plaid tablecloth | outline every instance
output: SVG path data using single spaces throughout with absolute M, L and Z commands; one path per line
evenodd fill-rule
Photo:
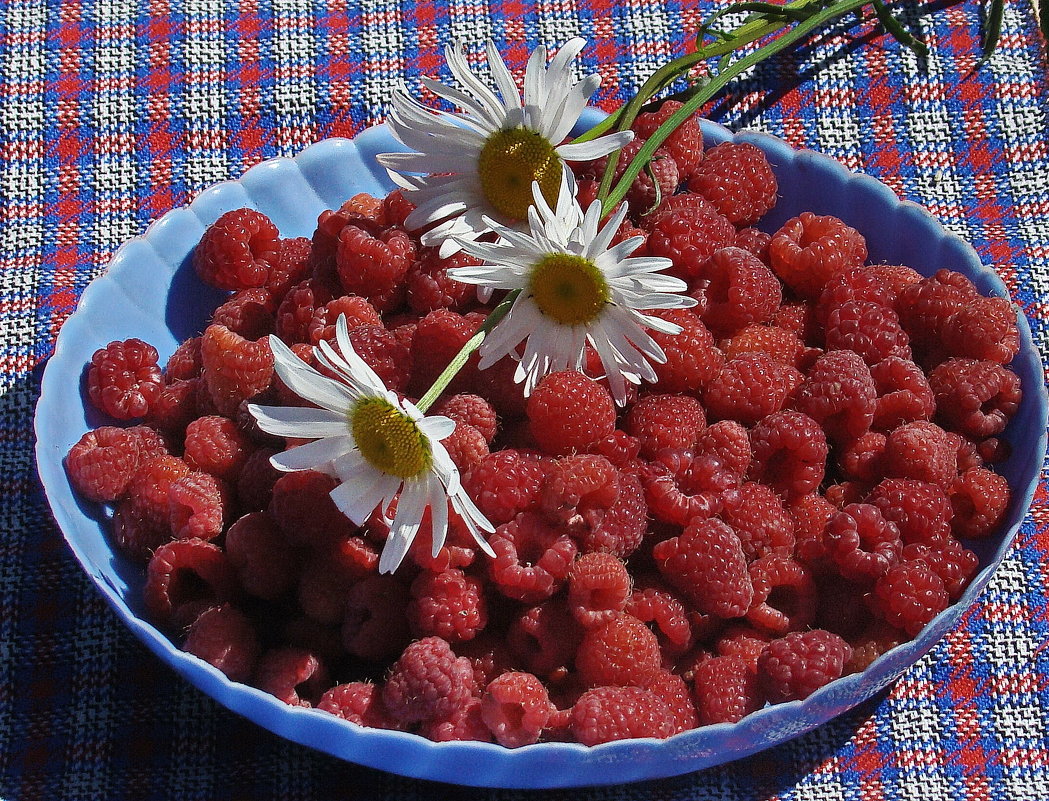
M 353 134 L 384 117 L 394 85 L 444 68 L 438 47 L 454 36 L 472 42 L 491 36 L 516 68 L 539 42 L 556 46 L 578 33 L 591 40 L 583 59 L 605 77 L 599 103 L 612 109 L 669 57 L 680 54 L 710 3 L 640 0 L 500 0 L 432 2 L 267 0 L 0 0 L 0 725 L 0 795 L 7 799 L 191 800 L 516 798 L 633 799 L 1049 799 L 1049 676 L 1047 574 L 1049 508 L 1044 483 L 1013 551 L 964 622 L 885 695 L 811 734 L 741 762 L 679 778 L 630 786 L 534 794 L 453 788 L 362 769 L 290 744 L 223 709 L 168 670 L 127 633 L 74 561 L 50 517 L 34 470 L 32 420 L 40 373 L 62 324 L 117 245 L 205 187 L 273 155 L 292 154 L 322 137 Z M 902 16 L 932 47 L 924 63 L 876 30 L 843 25 L 798 51 L 767 62 L 738 82 L 710 114 L 726 125 L 766 130 L 881 178 L 903 197 L 923 204 L 997 268 L 1031 322 L 1044 353 L 1049 341 L 1049 132 L 1044 45 L 1027 2 L 1008 0 L 1000 49 L 988 63 L 977 64 L 981 11 L 975 2 L 906 7 Z

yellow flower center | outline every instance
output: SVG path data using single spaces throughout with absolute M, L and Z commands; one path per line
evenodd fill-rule
M 561 181 L 563 167 L 551 144 L 536 132 L 523 128 L 496 131 L 488 138 L 479 156 L 478 171 L 481 185 L 487 201 L 501 214 L 511 219 L 522 220 L 527 217 L 527 210 L 533 204 L 532 183 L 538 181 L 543 196 L 552 207 L 556 202 Z
M 432 467 L 432 453 L 429 441 L 414 422 L 402 411 L 381 398 L 362 398 L 353 406 L 348 415 L 353 437 L 362 455 L 368 463 L 382 472 L 405 479 L 416 477 Z
M 589 323 L 599 315 L 610 297 L 607 281 L 601 271 L 590 260 L 570 254 L 551 254 L 544 257 L 533 267 L 529 281 L 529 291 L 541 312 L 563 325 L 575 325 Z

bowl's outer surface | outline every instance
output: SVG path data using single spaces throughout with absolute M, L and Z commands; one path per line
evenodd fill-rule
M 142 569 L 115 554 L 106 536 L 108 517 L 97 505 L 80 501 L 71 489 L 61 460 L 85 430 L 107 423 L 87 405 L 82 387 L 85 367 L 95 349 L 113 340 L 137 337 L 155 345 L 164 360 L 182 340 L 199 333 L 223 294 L 201 286 L 188 258 L 207 225 L 229 210 L 249 205 L 268 214 L 284 236 L 311 236 L 321 210 L 334 208 L 359 191 L 383 195 L 393 186 L 373 156 L 400 147 L 381 125 L 351 140 L 335 139 L 318 142 L 293 159 L 277 159 L 254 166 L 240 180 L 223 183 L 204 192 L 187 207 L 171 211 L 117 251 L 107 272 L 86 289 L 76 313 L 64 325 L 44 375 L 36 419 L 38 470 L 55 518 L 78 560 L 123 621 L 164 662 L 223 705 L 283 737 L 352 762 L 408 776 L 476 786 L 541 788 L 610 784 L 682 774 L 751 754 L 818 726 L 877 693 L 926 652 L 951 628 L 985 585 L 1014 538 L 1035 491 L 1046 445 L 1046 407 L 1042 365 L 1025 320 L 1021 319 L 1022 350 L 1012 366 L 1022 378 L 1025 400 L 1006 434 L 1015 448 L 1002 470 L 1015 492 L 1001 535 L 973 546 L 981 557 L 981 572 L 957 604 L 940 614 L 913 640 L 884 655 L 862 674 L 842 678 L 803 701 L 767 707 L 734 725 L 708 726 L 664 741 L 632 740 L 591 747 L 550 742 L 513 750 L 482 743 L 434 743 L 406 733 L 364 729 L 322 712 L 290 707 L 255 689 L 228 681 L 219 671 L 180 650 L 144 618 L 141 599 Z M 776 172 L 782 200 L 761 225 L 770 231 L 802 211 L 837 215 L 866 235 L 872 262 L 905 263 L 928 275 L 942 266 L 966 273 L 984 294 L 1008 295 L 1003 284 L 966 243 L 947 232 L 922 208 L 899 200 L 885 185 L 867 176 L 852 174 L 837 162 L 813 152 L 794 150 L 780 140 L 761 134 L 734 134 L 719 125 L 703 122 L 707 142 L 748 141 L 765 150 Z M 600 112 L 590 110 L 583 123 L 593 124 Z

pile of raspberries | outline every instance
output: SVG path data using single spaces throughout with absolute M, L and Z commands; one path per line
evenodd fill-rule
M 761 150 L 731 141 L 705 150 L 696 121 L 679 128 L 630 189 L 631 214 L 617 238 L 644 237 L 640 252 L 669 258 L 699 305 L 660 314 L 683 328 L 677 336 L 654 334 L 667 356 L 654 384 L 641 386 L 618 410 L 593 357 L 584 371 L 552 373 L 525 399 L 509 358 L 482 372 L 471 360 L 433 410 L 457 422 L 446 445 L 473 500 L 494 525 L 494 559 L 477 552 L 460 520 L 435 558 L 425 529 L 396 574 L 378 575 L 376 563 L 388 530 L 380 513 L 359 529 L 337 511 L 329 497 L 336 480 L 317 472 L 277 473 L 269 457 L 294 444 L 260 432 L 245 404 L 304 404 L 275 377 L 267 336 L 276 334 L 306 360 L 345 314 L 354 348 L 391 388 L 413 399 L 421 395 L 486 317 L 474 289 L 449 279 L 448 268 L 477 262 L 462 254 L 442 259 L 402 225 L 413 205 L 397 190 L 383 199 L 359 195 L 320 216 L 313 238 L 282 238 L 267 216 L 249 209 L 230 211 L 209 228 L 194 252 L 194 266 L 203 282 L 231 292 L 200 335 L 183 342 L 161 368 L 155 348 L 134 338 L 97 350 L 86 374 L 90 401 L 121 424 L 88 431 L 67 455 L 69 479 L 84 498 L 114 506 L 111 538 L 117 552 L 145 569 L 144 604 L 153 621 L 190 653 L 291 705 L 314 707 L 366 726 L 411 731 L 434 740 L 482 740 L 514 748 L 541 741 L 601 742 L 632 737 L 663 737 L 708 724 L 737 721 L 766 704 L 800 699 L 911 638 L 960 595 L 979 567 L 966 542 L 996 533 L 1011 498 L 1007 481 L 989 468 L 1010 454 L 1001 434 L 1021 400 L 1020 381 L 1007 366 L 1019 348 L 1016 312 L 1007 299 L 981 296 L 964 275 L 944 269 L 926 278 L 904 265 L 868 264 L 864 237 L 836 217 L 803 213 L 770 234 L 753 227 L 775 202 L 778 185 Z M 641 115 L 621 165 L 677 106 Z M 575 164 L 583 206 L 595 193 L 603 162 Z

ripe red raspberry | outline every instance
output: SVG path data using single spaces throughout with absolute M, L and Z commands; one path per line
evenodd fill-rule
M 304 649 L 295 647 L 278 647 L 265 652 L 261 658 L 255 672 L 254 683 L 259 689 L 272 695 L 284 703 L 293 706 L 312 707 L 330 685 L 327 669 L 316 654 Z
M 141 461 L 135 473 L 127 487 L 128 501 L 144 521 L 170 535 L 169 518 L 169 491 L 173 482 L 185 476 L 190 472 L 190 468 L 183 460 L 172 456 L 164 455 Z
M 636 464 L 640 450 L 640 443 L 638 439 L 617 428 L 608 436 L 592 444 L 588 449 L 588 453 L 605 457 L 615 466 L 621 469 L 627 468 Z
M 226 481 L 234 479 L 239 473 L 252 451 L 251 444 L 233 421 L 221 416 L 204 416 L 190 423 L 186 430 L 184 459 L 192 469 L 208 473 Z
M 234 488 L 239 507 L 242 513 L 260 511 L 267 508 L 271 499 L 273 486 L 283 473 L 272 466 L 270 458 L 277 453 L 276 448 L 262 447 L 252 451 L 235 480 Z
M 712 334 L 692 310 L 677 309 L 657 312 L 653 315 L 678 325 L 683 329 L 678 334 L 669 334 L 650 330 L 650 336 L 662 349 L 666 358 L 665 362 L 652 365 L 657 377 L 655 388 L 662 393 L 673 394 L 677 393 L 696 394 L 717 374 L 724 362 L 724 358 L 716 345 Z
M 543 451 L 553 455 L 562 455 L 576 451 L 584 451 L 595 442 L 611 434 L 615 427 L 616 413 L 615 404 L 610 393 L 597 382 L 576 371 L 562 371 L 549 374 L 541 380 L 528 398 L 527 413 L 532 436 Z
M 341 285 L 346 292 L 366 298 L 381 312 L 391 311 L 399 306 L 405 289 L 404 279 L 415 258 L 415 246 L 406 232 L 398 228 L 389 229 L 376 236 L 353 225 L 346 225 L 340 233 L 336 254 L 336 268 Z
M 663 201 L 660 207 L 642 222 L 649 232 L 647 247 L 650 256 L 668 258 L 674 263 L 667 272 L 689 282 L 701 275 L 711 255 L 719 249 L 733 245 L 736 238 L 736 230 L 730 221 L 718 212 L 714 206 L 698 195 L 676 195 Z
M 162 389 L 163 381 L 155 348 L 139 339 L 132 339 L 110 342 L 106 347 L 96 350 L 92 357 L 88 372 L 87 387 L 90 400 L 96 408 L 114 418 L 125 419 L 145 417 Z
M 1016 309 L 1008 299 L 999 297 L 978 297 L 970 300 L 968 304 L 951 314 L 943 324 L 942 333 L 942 343 L 947 353 L 953 356 L 993 361 L 1003 365 L 1009 363 L 1019 350 L 1019 338 Z
M 536 676 L 526 672 L 505 672 L 488 684 L 481 699 L 481 718 L 500 744 L 507 747 L 514 748 L 537 742 L 547 725 L 554 708 L 551 702 L 546 688 Z
M 827 523 L 832 516 L 838 512 L 837 508 L 822 495 L 816 491 L 793 498 L 787 507 L 795 523 L 795 554 L 797 559 L 814 570 L 822 572 L 830 568 L 823 536 Z
M 829 449 L 823 430 L 814 419 L 798 412 L 786 411 L 773 414 L 761 420 L 750 432 L 753 457 L 750 474 L 751 478 L 766 483 L 789 499 L 814 492 L 823 479 Z
M 824 534 L 824 541 L 830 558 L 834 561 L 843 577 L 858 582 L 871 582 L 881 577 L 898 562 L 902 546 L 899 531 L 895 524 L 885 518 L 878 507 L 863 503 L 852 503 L 836 514 L 828 522 Z
M 896 313 L 888 306 L 867 301 L 850 300 L 836 306 L 829 314 L 826 325 L 825 342 L 827 351 L 850 350 L 855 352 L 870 366 L 890 357 L 910 359 L 911 355 L 908 336 L 900 326 Z
M 415 208 L 415 204 L 409 199 L 404 189 L 396 189 L 384 197 L 382 201 L 382 216 L 386 225 L 391 226 L 397 225 L 404 226 L 408 216 Z
M 490 452 L 484 437 L 475 427 L 461 423 L 457 423 L 452 433 L 441 442 L 455 466 L 463 473 L 479 465 Z
M 844 673 L 848 674 L 861 672 L 867 669 L 878 657 L 906 641 L 908 637 L 904 632 L 890 625 L 879 619 L 874 619 L 868 626 L 859 633 L 848 638 L 849 643 L 853 650 L 852 656 L 845 666 Z
M 486 442 L 490 444 L 494 438 L 498 428 L 498 418 L 495 410 L 489 402 L 480 396 L 471 394 L 459 394 L 447 397 L 434 406 L 432 414 L 446 416 L 458 423 L 462 423 L 472 426 L 482 434 Z
M 841 676 L 845 665 L 851 656 L 851 648 L 841 637 L 824 630 L 817 629 L 808 631 L 788 633 L 783 638 L 770 642 L 758 660 L 758 675 L 769 701 L 775 703 L 806 698 L 818 689 Z
M 620 486 L 618 470 L 605 457 L 588 454 L 578 454 L 561 458 L 549 467 L 542 482 L 539 499 L 539 508 L 550 521 L 573 527 L 581 513 L 594 509 L 604 510 L 611 506 L 618 497 Z
M 203 377 L 209 396 L 220 414 L 227 417 L 234 417 L 241 402 L 262 392 L 269 386 L 273 377 L 273 357 L 266 339 L 255 342 L 244 339 L 223 326 L 211 325 L 205 331 L 202 340 Z
M 481 716 L 481 698 L 475 695 L 470 697 L 464 705 L 453 710 L 448 718 L 436 719 L 424 722 L 418 729 L 418 734 L 435 742 L 471 741 L 482 742 L 493 742 L 493 736 Z
M 753 425 L 761 419 L 782 409 L 802 383 L 803 375 L 794 368 L 776 361 L 764 353 L 744 353 L 727 362 L 722 370 L 706 387 L 703 394 L 704 403 L 708 412 L 713 418 L 734 420 L 744 425 Z
M 124 496 L 127 487 L 139 463 L 139 447 L 137 438 L 125 429 L 109 426 L 104 426 L 85 433 L 69 451 L 65 463 L 74 490 L 86 499 L 106 503 L 115 501 Z
M 420 637 L 435 635 L 451 643 L 473 639 L 484 627 L 488 621 L 487 601 L 481 581 L 455 568 L 436 573 L 428 571 L 421 572 L 412 582 L 407 610 L 407 616 L 413 635 Z
M 470 497 L 491 523 L 498 525 L 509 522 L 519 513 L 530 509 L 538 500 L 544 470 L 538 461 L 526 457 L 511 448 L 489 454 L 477 465 L 464 474 L 462 479 L 464 488 Z
M 653 210 L 662 199 L 673 195 L 679 186 L 681 178 L 678 166 L 671 153 L 664 146 L 656 149 L 648 165 L 632 182 L 627 191 L 626 196 L 631 212 L 631 217 L 635 219 L 642 218 Z M 630 164 L 644 145 L 644 140 L 635 139 L 624 146 L 618 156 L 613 178 L 614 184 L 619 182 Z M 578 172 L 585 179 L 593 179 L 600 181 L 606 170 L 609 156 L 605 156 L 579 167 Z
M 348 329 L 352 330 L 358 326 L 382 326 L 382 320 L 375 308 L 366 298 L 353 295 L 344 295 L 336 298 L 316 308 L 307 327 L 308 341 L 315 346 L 322 340 L 334 343 L 336 332 L 336 324 L 340 316 L 345 316 Z
M 913 543 L 905 545 L 902 554 L 902 561 L 922 561 L 932 569 L 940 578 L 952 602 L 959 598 L 979 568 L 979 560 L 975 553 L 964 547 L 957 539 L 950 538 L 940 543 L 933 544 L 921 543 Z
M 251 679 L 259 654 L 259 643 L 254 627 L 249 619 L 243 612 L 228 604 L 223 604 L 206 610 L 192 623 L 182 649 L 200 658 L 218 669 L 233 681 L 246 682 Z
M 818 358 L 807 374 L 795 397 L 795 408 L 821 424 L 830 440 L 840 444 L 860 437 L 870 429 L 876 408 L 877 392 L 869 369 L 860 356 L 852 351 L 839 350 L 826 353 Z
M 394 334 L 380 325 L 359 325 L 349 331 L 349 338 L 354 350 L 363 361 L 370 366 L 389 389 L 402 394 L 407 390 L 412 368 L 412 353 L 410 347 L 400 342 Z
M 406 277 L 407 304 L 413 311 L 423 314 L 441 308 L 446 308 L 458 310 L 468 307 L 476 298 L 476 288 L 472 285 L 462 283 L 448 276 L 448 270 L 456 268 L 481 265 L 482 261 L 461 251 L 447 258 L 439 258 L 437 249 L 425 249 L 418 261 L 413 264 Z
M 958 438 L 933 423 L 925 421 L 916 421 L 899 426 L 889 433 L 885 456 L 885 473 L 887 477 L 911 478 L 936 484 L 948 489 L 957 475 Z
M 964 308 L 979 295 L 973 284 L 962 274 L 943 269 L 934 275 L 904 287 L 897 296 L 895 308 L 904 329 L 910 336 L 915 350 L 933 364 L 942 360 L 941 334 L 945 323 L 952 314 Z
M 720 516 L 734 531 L 739 538 L 744 553 L 749 562 L 772 553 L 788 557 L 793 551 L 795 542 L 793 520 L 787 512 L 779 495 L 769 486 L 755 482 L 745 482 L 739 488 L 739 500 L 725 505 Z
M 241 336 L 254 340 L 273 333 L 275 329 L 275 314 L 277 303 L 266 289 L 260 288 L 240 290 L 216 309 L 211 318 L 210 323 L 222 325 Z
M 593 628 L 607 622 L 623 612 L 631 591 L 631 578 L 624 563 L 610 553 L 585 553 L 573 565 L 569 575 L 567 603 L 572 614 L 584 628 Z
M 903 423 L 931 419 L 936 409 L 935 397 L 923 370 L 912 361 L 896 357 L 891 357 L 871 366 L 870 371 L 878 395 L 872 428 L 886 433 Z
M 817 298 L 834 275 L 845 269 L 861 265 L 867 257 L 866 243 L 862 235 L 836 217 L 815 215 L 809 212 L 802 212 L 799 216 L 787 221 L 771 239 L 769 251 L 773 269 L 786 284 L 803 297 L 811 299 Z
M 891 625 L 904 630 L 913 638 L 929 621 L 949 605 L 949 597 L 941 579 L 924 561 L 919 561 L 902 562 L 892 568 L 875 582 L 871 603 L 874 609 Z
M 867 267 L 885 286 L 889 287 L 894 297 L 898 297 L 901 291 L 909 285 L 919 282 L 923 276 L 912 268 L 904 265 L 877 264 Z
M 169 383 L 181 380 L 186 380 L 199 377 L 202 369 L 202 364 L 200 352 L 201 337 L 197 336 L 187 339 L 179 345 L 168 359 L 163 372 L 165 381 Z
M 228 491 L 224 482 L 206 473 L 191 473 L 171 483 L 168 493 L 171 532 L 175 539 L 199 538 L 205 540 L 215 539 L 223 530 L 225 522 L 230 517 L 230 504 Z
M 735 225 L 742 227 L 754 224 L 774 206 L 777 198 L 778 183 L 766 156 L 762 150 L 750 143 L 723 142 L 707 151 L 688 182 L 688 189 L 706 198 Z
M 625 430 L 639 440 L 641 456 L 651 459 L 663 449 L 687 449 L 694 446 L 699 435 L 706 425 L 703 407 L 694 397 L 680 395 L 661 395 L 646 395 L 631 407 L 626 417 Z
M 334 294 L 342 294 L 337 269 L 337 254 L 342 230 L 349 225 L 368 232 L 374 236 L 379 234 L 384 226 L 382 201 L 365 193 L 360 193 L 346 201 L 338 210 L 323 210 L 319 216 L 317 227 L 313 233 L 309 261 L 310 276 Z
M 1000 434 L 1018 409 L 1022 396 L 1020 381 L 1017 375 L 993 361 L 977 361 L 972 359 L 952 358 L 938 365 L 928 376 L 929 384 L 935 396 L 939 416 L 950 429 L 975 439 L 981 439 Z
M 160 431 L 176 442 L 181 440 L 188 424 L 201 415 L 200 407 L 200 397 L 207 394 L 200 377 L 186 380 L 176 380 L 163 386 L 145 419 L 146 423 L 155 430 Z M 208 399 L 208 406 L 213 406 Z
M 374 683 L 357 681 L 337 685 L 327 690 L 318 702 L 316 708 L 330 713 L 349 721 L 372 728 L 392 729 L 398 726 L 386 710 L 382 700 L 381 688 Z
M 278 336 L 288 345 L 311 341 L 309 330 L 316 311 L 332 300 L 331 291 L 315 280 L 309 279 L 292 286 L 286 294 L 277 309 L 275 329 Z
M 996 530 L 1003 519 L 1008 508 L 1011 496 L 1008 481 L 1002 476 L 984 468 L 972 468 L 967 470 L 955 480 L 950 490 L 951 503 L 954 513 L 951 523 L 955 535 L 964 538 L 979 538 L 988 536 Z
M 737 656 L 716 656 L 704 660 L 695 667 L 693 685 L 694 700 L 700 725 L 708 725 L 720 723 L 735 723 L 763 706 L 765 699 L 756 675 L 744 659 Z
M 735 333 L 723 346 L 726 358 L 731 359 L 746 353 L 763 352 L 776 361 L 795 368 L 799 367 L 805 347 L 795 332 L 776 326 L 755 324 L 746 326 Z
M 571 731 L 576 741 L 587 746 L 623 739 L 649 737 L 663 739 L 673 735 L 675 725 L 672 711 L 665 701 L 649 690 L 638 687 L 599 687 L 583 693 L 572 707 L 570 725 Z
M 143 593 L 143 601 L 153 620 L 176 630 L 189 625 L 206 609 L 230 601 L 235 587 L 235 578 L 224 551 L 212 543 L 197 539 L 171 541 L 159 547 L 149 561 Z
M 521 612 L 511 623 L 507 635 L 507 641 L 515 657 L 514 664 L 518 662 L 531 672 L 543 677 L 563 679 L 573 662 L 584 632 L 569 611 L 563 599 L 551 599 Z
M 683 177 L 688 177 L 704 157 L 702 133 L 697 116 L 692 116 L 680 124 L 661 145 L 674 159 Z M 640 141 L 647 141 L 662 124 L 681 108 L 683 102 L 668 98 L 656 110 L 642 113 L 637 116 L 631 126 Z
M 731 656 L 743 659 L 752 673 L 756 672 L 758 658 L 765 647 L 773 638 L 771 634 L 746 623 L 729 625 L 717 635 L 714 644 L 714 654 L 720 656 Z
M 225 212 L 205 232 L 193 253 L 193 263 L 196 273 L 205 284 L 225 290 L 238 290 L 263 286 L 266 282 L 273 264 L 278 261 L 280 233 L 266 215 L 251 209 L 243 208 Z
M 789 557 L 778 554 L 768 554 L 751 563 L 749 570 L 754 589 L 754 601 L 746 616 L 747 621 L 760 629 L 775 635 L 807 629 L 815 619 L 817 599 L 817 590 L 810 571 L 802 564 Z
M 464 704 L 470 696 L 473 683 L 473 670 L 469 659 L 456 656 L 446 641 L 436 637 L 427 637 L 409 644 L 393 667 L 383 689 L 383 700 L 392 717 L 403 723 L 415 723 L 448 717 L 455 708 Z
M 641 474 L 646 503 L 654 519 L 682 527 L 695 517 L 709 517 L 720 512 L 726 503 L 738 501 L 739 474 L 725 468 L 717 458 L 706 456 L 695 456 L 692 451 L 663 450 L 656 461 L 646 465 Z
M 481 320 L 472 315 L 464 316 L 447 309 L 438 309 L 421 318 L 418 322 L 411 350 L 412 377 L 410 387 L 414 395 L 420 396 L 428 389 L 475 332 Z M 451 394 L 467 392 L 476 376 L 477 357 L 475 353 L 467 363 L 468 367 L 458 374 L 446 390 Z
M 322 547 L 352 533 L 353 527 L 349 520 L 340 512 L 329 494 L 337 485 L 337 480 L 327 475 L 315 471 L 305 470 L 285 474 L 275 483 L 268 511 L 291 543 L 298 546 Z
M 746 325 L 767 322 L 779 307 L 782 297 L 781 285 L 773 272 L 751 253 L 738 247 L 725 247 L 712 254 L 701 275 L 707 282 L 704 293 L 707 304 L 701 318 L 718 337 L 728 337 Z
M 645 688 L 654 694 L 666 703 L 671 712 L 674 725 L 674 734 L 693 729 L 699 725 L 697 714 L 689 686 L 681 676 L 669 670 L 661 669 L 650 679 Z
M 862 301 L 892 308 L 896 298 L 896 292 L 894 286 L 884 280 L 879 270 L 883 265 L 877 266 L 864 265 L 845 269 L 830 278 L 818 298 L 814 306 L 815 316 L 821 326 L 825 326 L 830 313 L 849 301 Z
M 308 278 L 310 273 L 309 258 L 312 243 L 308 237 L 282 238 L 278 244 L 277 260 L 273 262 L 266 280 L 265 287 L 278 304 L 284 297 L 291 287 Z
M 693 636 L 685 606 L 681 599 L 657 577 L 647 577 L 639 580 L 627 601 L 623 611 L 649 625 L 655 634 L 662 650 L 665 655 L 679 656 L 687 651 L 693 644 Z
M 526 512 L 519 515 L 510 522 L 499 526 L 488 541 L 497 556 L 488 562 L 489 576 L 495 589 L 507 597 L 529 603 L 536 603 L 552 596 L 566 580 L 577 551 L 576 543 L 558 526 L 552 526 L 537 515 Z
M 926 482 L 908 479 L 886 478 L 876 485 L 865 501 L 878 507 L 885 518 L 898 526 L 903 544 L 922 543 L 937 546 L 949 538 L 951 532 L 950 523 L 953 514 L 949 497 L 942 487 Z
M 747 430 L 738 422 L 726 420 L 717 422 L 708 426 L 701 432 L 696 444 L 696 455 L 716 458 L 724 468 L 740 476 L 745 476 L 752 458 L 751 446 Z
M 640 480 L 634 475 L 621 473 L 619 477 L 619 491 L 613 503 L 606 508 L 596 507 L 582 508 L 578 513 L 581 520 L 572 520 L 572 535 L 577 541 L 582 553 L 603 552 L 624 559 L 632 555 L 641 544 L 647 529 L 648 511 L 644 493 Z
M 374 545 L 360 536 L 349 536 L 340 538 L 327 545 L 315 549 L 303 562 L 300 573 L 296 596 L 300 608 L 307 616 L 326 626 L 335 626 L 343 621 L 347 593 L 358 581 L 377 572 L 379 556 Z
M 753 601 L 753 587 L 747 568 L 746 558 L 738 537 L 728 524 L 716 519 L 697 519 L 690 521 L 682 534 L 656 544 L 653 549 L 653 556 L 660 572 L 672 586 L 682 593 L 702 612 L 726 618 L 743 616 Z
M 269 600 L 274 600 L 282 596 L 292 585 L 298 560 L 297 556 L 270 516 L 263 512 L 254 512 L 240 518 L 229 527 L 225 537 L 225 552 L 242 589 L 250 595 Z
M 741 248 L 755 255 L 765 266 L 770 266 L 770 261 L 768 253 L 768 248 L 771 241 L 771 235 L 754 227 L 747 227 L 739 230 L 734 243 L 735 247 Z
M 395 576 L 374 574 L 369 576 L 354 584 L 347 594 L 343 624 L 341 632 L 343 643 L 347 652 L 354 656 L 375 663 L 386 662 L 401 652 L 410 638 L 406 610 L 409 598 L 407 588 Z

